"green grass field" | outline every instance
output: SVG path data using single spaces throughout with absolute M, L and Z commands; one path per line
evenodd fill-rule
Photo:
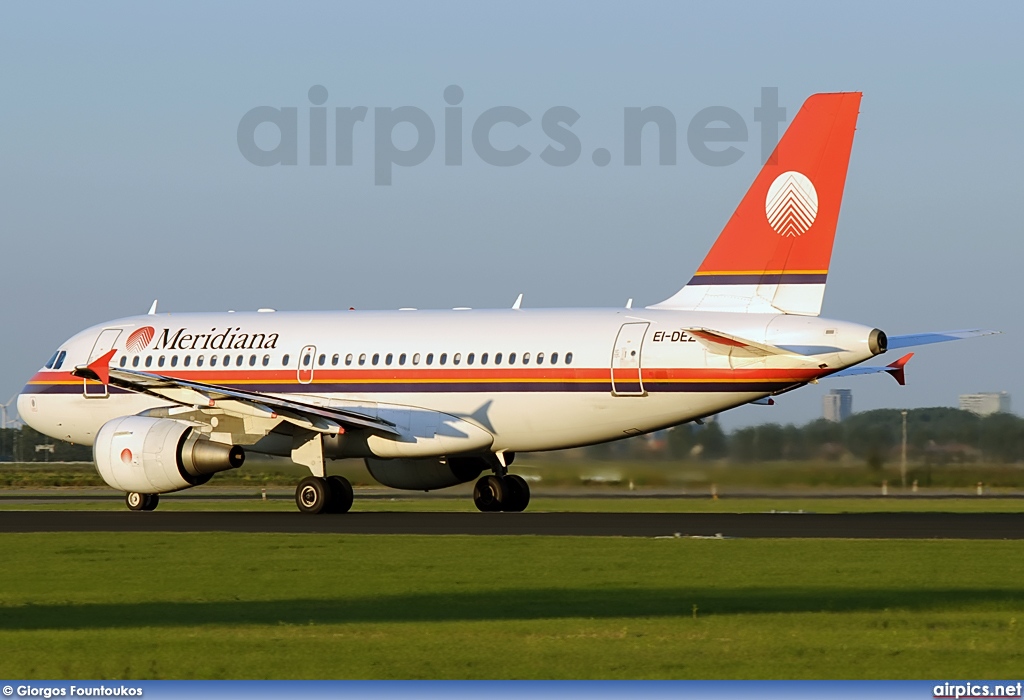
M 525 455 L 516 460 L 513 471 L 541 478 L 544 486 L 577 487 L 589 483 L 601 488 L 625 491 L 631 480 L 637 488 L 660 487 L 706 492 L 715 484 L 720 488 L 810 489 L 847 488 L 878 490 L 884 480 L 896 491 L 901 478 L 897 465 L 874 470 L 862 463 L 848 464 L 815 461 L 743 463 L 652 460 L 607 461 L 582 459 L 557 459 L 542 455 Z M 991 489 L 1024 489 L 1024 464 L 954 464 L 929 467 L 910 464 L 907 484 L 917 479 L 922 488 L 960 489 L 971 493 L 979 481 Z M 0 489 L 71 488 L 104 487 L 91 461 L 74 463 L 0 463 Z M 292 486 L 309 473 L 305 467 L 262 464 L 255 459 L 238 470 L 217 474 L 210 486 L 233 488 L 251 488 Z M 345 476 L 357 485 L 375 485 L 361 460 L 345 460 L 330 463 L 330 471 Z
M 523 537 L 410 537 L 258 534 L 62 533 L 0 535 L 0 676 L 10 678 L 864 678 L 1016 677 L 1024 665 L 1024 542 L 898 541 L 722 540 Z
M 678 498 L 602 497 L 593 495 L 585 497 L 538 496 L 532 499 L 527 512 L 659 512 L 682 513 L 761 513 L 773 511 L 828 513 L 861 512 L 1024 512 L 1024 498 L 929 498 L 925 496 L 913 498 L 802 498 L 781 497 L 745 498 Z M 207 511 L 294 512 L 296 508 L 292 498 L 284 493 L 263 502 L 256 494 L 244 499 L 194 499 L 171 494 L 161 497 L 159 511 Z M 361 498 L 357 491 L 352 512 L 478 512 L 468 495 L 445 497 L 398 496 L 382 498 Z M 124 499 L 110 491 L 93 500 L 79 500 L 55 494 L 40 494 L 38 502 L 28 499 L 0 500 L 0 512 L 17 510 L 96 510 L 120 512 L 125 510 Z M 82 491 L 72 495 L 83 496 Z

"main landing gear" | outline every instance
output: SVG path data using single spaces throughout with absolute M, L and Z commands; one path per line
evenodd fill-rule
M 481 477 L 476 483 L 473 496 L 475 504 L 480 511 L 487 512 L 522 512 L 528 506 L 530 499 L 530 491 L 528 483 L 520 476 L 513 474 L 505 474 L 504 476 L 492 475 Z
M 155 509 L 159 502 L 159 494 L 143 494 L 135 492 L 126 493 L 125 501 L 128 508 L 133 511 L 151 511 Z
M 349 511 L 353 503 L 353 490 L 350 482 L 342 476 L 334 475 L 325 478 L 310 476 L 300 481 L 296 489 L 295 500 L 300 512 L 311 514 L 324 513 L 344 513 Z

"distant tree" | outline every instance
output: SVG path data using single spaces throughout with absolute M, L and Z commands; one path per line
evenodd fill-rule
M 1004 462 L 1017 462 L 1024 459 L 1024 420 L 1012 414 L 1004 413 L 996 413 L 980 419 L 979 434 L 977 445 L 985 459 Z
M 697 443 L 701 448 L 701 458 L 711 460 L 724 458 L 728 453 L 728 440 L 717 420 L 703 425 L 700 430 L 696 432 L 696 439 Z

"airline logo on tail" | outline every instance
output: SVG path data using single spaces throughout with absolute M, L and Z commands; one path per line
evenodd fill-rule
M 816 217 L 818 209 L 818 197 L 812 182 L 802 173 L 795 171 L 788 171 L 778 176 L 772 183 L 766 196 L 765 211 L 769 224 L 775 232 L 785 237 L 797 237 L 810 229 Z
M 689 283 L 680 291 L 653 308 L 745 313 L 782 313 L 814 316 L 820 314 L 861 98 L 859 93 L 816 94 L 808 98 L 779 142 L 772 157 L 764 165 Z

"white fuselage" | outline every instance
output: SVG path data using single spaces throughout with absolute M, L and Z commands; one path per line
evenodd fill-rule
M 786 391 L 872 357 L 867 326 L 806 316 L 630 309 L 511 309 L 503 310 L 288 312 L 164 314 L 130 317 L 86 329 L 60 347 L 66 354 L 59 368 L 41 369 L 28 383 L 18 401 L 19 414 L 28 425 L 54 438 L 91 445 L 99 428 L 109 420 L 172 404 L 161 398 L 106 387 L 71 375 L 70 371 L 115 348 L 112 366 L 297 399 L 315 405 L 344 406 L 386 417 L 401 426 L 403 415 L 421 408 L 467 420 L 494 436 L 489 451 L 537 451 L 591 444 L 668 427 Z M 760 356 L 708 346 L 683 330 L 709 328 L 769 345 L 791 349 L 793 354 Z

